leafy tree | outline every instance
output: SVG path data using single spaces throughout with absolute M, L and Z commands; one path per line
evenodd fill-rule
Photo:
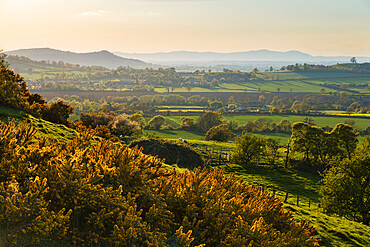
M 351 63 L 356 64 L 357 62 L 357 61 L 356 57 L 352 57 L 350 60 Z
M 209 129 L 222 123 L 220 119 L 222 118 L 222 115 L 220 113 L 212 111 L 209 111 L 205 113 L 197 119 L 197 126 L 200 130 L 205 132 L 209 130 Z
M 111 123 L 109 123 L 108 128 L 110 128 L 112 133 L 119 137 L 120 136 L 138 136 L 143 133 L 142 132 L 141 125 L 137 122 L 131 119 L 126 115 L 120 115 L 116 117 L 115 117 Z
M 229 131 L 229 126 L 226 124 L 220 124 L 222 125 L 215 126 L 208 130 L 206 134 L 205 139 L 207 141 L 212 140 L 224 142 L 231 138 L 233 135 L 233 133 L 230 129 Z
M 321 189 L 322 199 L 322 205 L 326 212 L 330 213 L 334 213 L 352 220 L 358 221 L 363 223 L 366 225 L 370 225 L 370 139 L 368 136 L 364 141 L 364 145 L 359 149 L 351 159 L 347 158 L 342 160 L 337 159 L 330 165 L 332 166 L 325 174 L 323 181 L 323 185 Z
M 142 130 L 143 128 L 144 130 L 145 125 L 146 127 L 146 122 L 144 117 L 143 116 L 141 111 L 140 113 L 136 113 L 132 115 L 127 115 L 127 119 L 128 118 L 133 121 L 138 122 Z
M 329 134 L 324 132 L 321 128 L 314 126 L 310 126 L 309 124 L 302 122 L 297 122 L 292 125 L 292 147 L 293 151 L 304 154 L 304 159 L 316 163 L 317 165 L 322 164 L 326 164 L 327 158 L 329 158 L 331 153 L 332 148 L 334 144 L 329 137 Z
M 336 143 L 338 147 L 342 152 L 346 154 L 346 155 L 350 160 L 352 154 L 355 150 L 357 146 L 358 141 L 357 136 L 359 135 L 355 133 L 353 127 L 349 125 L 341 123 L 337 124 L 331 132 L 330 134 L 334 137 L 337 143 Z
M 196 123 L 194 119 L 192 118 L 186 117 L 182 117 L 181 120 L 180 128 L 186 130 L 194 130 L 196 127 Z
M 278 157 L 279 151 L 278 153 L 279 146 L 277 141 L 270 138 L 266 138 L 268 139 L 265 139 L 265 145 L 264 156 L 268 164 L 273 165 L 275 165 L 275 162 Z
M 4 105 L 20 109 L 26 109 L 28 105 L 27 102 L 27 97 L 29 94 L 26 83 L 24 80 L 24 78 L 17 74 L 12 70 L 8 69 L 6 65 L 1 65 L 0 72 L 0 105 Z
M 234 152 L 234 156 L 235 162 L 241 165 L 246 165 L 254 162 L 258 162 L 263 155 L 265 144 L 263 138 L 261 138 L 248 132 L 244 132 L 241 136 L 237 136 L 235 140 L 236 147 Z
M 4 69 L 8 68 L 9 64 L 5 61 L 6 56 L 7 55 L 1 52 L 4 50 L 0 50 L 0 69 Z
M 220 101 L 215 100 L 215 101 L 210 102 L 209 105 L 209 109 L 215 110 L 220 108 L 223 107 L 223 103 Z
M 148 123 L 150 129 L 159 130 L 163 124 L 164 124 L 166 120 L 165 117 L 164 117 L 160 115 L 156 115 L 158 116 L 154 116 Z
M 68 125 L 68 119 L 73 112 L 73 107 L 67 104 L 63 103 L 63 101 L 58 101 L 60 102 L 54 102 L 43 109 L 42 116 L 45 120 L 52 121 L 50 122 L 61 124 Z
M 290 120 L 286 119 L 283 119 L 277 124 L 278 132 L 287 133 L 291 133 L 292 129 L 292 122 Z
M 116 115 L 114 113 L 110 112 L 104 112 L 96 113 L 90 112 L 88 113 L 81 113 L 80 116 L 80 120 L 84 126 L 89 127 L 95 128 L 100 125 L 104 126 L 108 126 L 109 123 L 112 122 Z

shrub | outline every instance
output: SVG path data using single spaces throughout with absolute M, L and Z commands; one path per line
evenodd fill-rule
M 226 124 L 223 124 L 213 127 L 207 131 L 205 138 L 206 141 L 212 140 L 224 142 L 231 138 L 233 136 L 233 132 L 229 130 L 229 126 Z
M 125 115 L 118 115 L 120 116 L 116 116 L 109 124 L 108 127 L 114 135 L 119 136 L 139 136 L 142 134 L 142 130 L 140 124 L 136 122 L 131 120 Z
M 17 126 L 13 123 L 0 125 L 0 228 L 5 246 L 178 246 L 192 246 L 206 244 L 210 246 L 315 246 L 319 240 L 314 237 L 315 231 L 307 222 L 296 223 L 291 212 L 283 210 L 281 201 L 269 194 L 241 183 L 233 176 L 225 176 L 222 171 L 212 171 L 198 169 L 181 174 L 174 172 L 166 172 L 161 169 L 162 161 L 152 156 L 143 154 L 138 148 L 132 148 L 105 140 L 94 145 L 90 144 L 93 133 L 88 131 L 79 133 L 70 143 L 60 143 L 46 139 L 35 139 L 35 128 L 24 123 Z
M 154 116 L 148 123 L 150 129 L 159 130 L 163 124 L 164 124 L 166 120 L 165 117 L 164 117 L 160 115 L 156 115 L 158 116 Z

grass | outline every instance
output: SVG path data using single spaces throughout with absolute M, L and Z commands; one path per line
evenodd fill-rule
M 321 88 L 325 88 L 326 93 L 338 91 L 337 90 L 323 85 L 324 83 L 337 84 L 366 83 L 370 84 L 370 74 L 337 72 L 321 72 L 299 73 L 287 71 L 276 71 L 272 72 L 262 72 L 257 75 L 259 79 L 250 81 L 240 82 L 232 82 L 220 83 L 218 87 L 212 88 L 193 87 L 190 91 L 184 87 L 178 87 L 174 89 L 174 93 L 187 92 L 212 92 L 216 93 L 229 92 L 279 92 L 310 93 L 320 93 Z M 366 87 L 364 88 L 349 87 L 349 89 L 356 90 L 363 94 L 370 94 L 370 89 Z M 280 80 L 261 80 L 266 75 L 275 79 L 278 74 Z M 159 93 L 166 93 L 168 89 L 160 87 L 154 90 Z
M 366 118 L 357 118 L 345 117 L 323 116 L 311 116 L 289 115 L 226 115 L 221 119 L 228 120 L 234 120 L 238 121 L 240 125 L 244 124 L 248 121 L 252 121 L 256 120 L 260 118 L 267 118 L 271 119 L 275 123 L 279 123 L 283 119 L 288 119 L 293 123 L 297 122 L 302 121 L 307 117 L 312 118 L 317 126 L 323 127 L 327 126 L 331 127 L 335 127 L 336 124 L 341 123 L 347 120 L 354 120 L 356 124 L 355 127 L 361 129 L 365 129 L 370 126 L 370 119 Z M 178 123 L 179 125 L 181 122 L 181 118 L 185 116 L 166 116 L 166 118 Z M 187 117 L 196 119 L 200 116 L 188 116 Z
M 303 219 L 309 220 L 316 228 L 321 239 L 322 239 L 321 246 L 367 246 L 370 241 L 370 227 L 357 222 L 350 221 L 340 217 L 326 215 L 319 206 L 319 197 L 320 177 L 310 173 L 297 171 L 281 167 L 274 167 L 262 165 L 251 165 L 244 167 L 234 164 L 217 166 L 213 169 L 224 169 L 227 174 L 233 173 L 241 179 L 251 186 L 264 186 L 264 191 L 271 193 L 275 192 L 276 197 L 283 201 L 285 197 L 285 192 L 289 191 L 288 201 L 284 204 L 284 208 L 292 211 L 295 218 L 298 222 Z M 297 195 L 300 197 L 299 206 L 296 205 Z M 307 206 L 310 200 L 310 207 Z
M 8 122 L 12 119 L 14 119 L 18 122 L 24 121 L 31 122 L 37 130 L 36 136 L 43 137 L 48 137 L 54 139 L 58 141 L 69 141 L 73 139 L 76 135 L 76 131 L 65 126 L 60 124 L 55 124 L 45 120 L 38 118 L 36 118 L 31 115 L 19 110 L 3 106 L 0 106 L 0 120 L 3 122 Z

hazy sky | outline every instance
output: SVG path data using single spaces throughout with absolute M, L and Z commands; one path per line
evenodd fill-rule
M 182 50 L 227 52 L 266 49 L 282 51 L 297 50 L 315 55 L 333 55 L 370 56 L 370 0 L 0 0 L 0 49 L 7 50 L 36 47 L 48 47 L 79 52 L 102 50 L 129 52 L 148 52 Z

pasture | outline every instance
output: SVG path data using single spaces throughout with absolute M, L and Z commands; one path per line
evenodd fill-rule
M 293 123 L 297 122 L 302 121 L 307 117 L 312 118 L 316 126 L 323 127 L 327 126 L 331 127 L 335 127 L 335 125 L 339 123 L 343 123 L 347 120 L 355 120 L 355 127 L 361 129 L 365 129 L 370 126 L 370 118 L 353 118 L 345 116 L 341 117 L 333 116 L 314 116 L 292 115 L 226 115 L 222 117 L 222 120 L 234 120 L 238 121 L 239 125 L 243 125 L 248 121 L 254 121 L 261 118 L 267 118 L 272 120 L 272 123 L 278 123 L 282 120 L 285 119 L 289 120 Z M 166 125 L 170 125 L 176 128 L 180 125 L 182 116 L 165 116 L 167 121 Z M 191 118 L 196 119 L 200 116 L 185 116 Z M 150 117 L 145 118 L 150 120 Z

